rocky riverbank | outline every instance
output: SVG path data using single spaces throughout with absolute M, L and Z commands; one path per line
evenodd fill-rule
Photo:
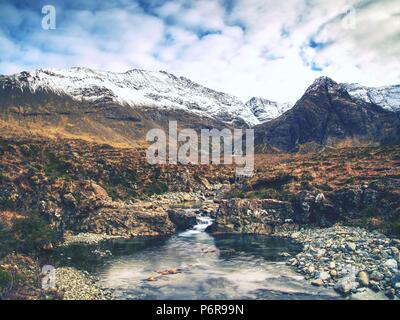
M 108 290 L 104 289 L 97 285 L 97 279 L 90 275 L 86 272 L 80 271 L 76 269 L 68 267 L 56 268 L 56 285 L 57 289 L 61 294 L 64 300 L 108 300 L 112 299 L 112 293 Z
M 103 241 L 115 239 L 125 239 L 128 237 L 117 236 L 113 236 L 105 234 L 87 233 L 78 233 L 80 234 L 72 235 L 66 235 L 64 238 L 63 242 L 58 245 L 58 247 L 66 247 L 77 244 L 82 245 L 95 245 L 100 243 Z
M 279 232 L 274 235 L 289 237 L 305 246 L 303 251 L 293 257 L 288 257 L 287 264 L 303 275 L 315 286 L 331 287 L 344 296 L 359 295 L 369 290 L 376 292 L 382 292 L 390 299 L 400 299 L 400 256 L 399 252 L 400 246 L 400 239 L 391 239 L 377 232 L 372 232 L 359 228 L 340 226 L 334 226 L 326 229 L 308 229 L 292 232 Z
M 55 287 L 46 289 L 42 287 L 43 279 L 42 264 L 37 260 L 25 255 L 17 254 L 12 253 L 0 260 L 0 274 L 2 282 L 0 282 L 0 300 L 4 299 L 9 300 L 107 300 L 112 299 L 112 292 L 99 286 L 98 280 L 87 272 L 78 270 L 70 267 L 60 267 L 55 269 Z M 5 284 L 7 274 L 9 278 L 9 283 Z
M 297 207 L 290 202 L 271 199 L 237 199 L 220 200 L 220 205 L 215 215 L 215 223 L 206 230 L 212 233 L 247 233 L 289 237 L 302 244 L 304 248 L 302 252 L 288 260 L 288 264 L 303 275 L 314 285 L 318 287 L 331 287 L 344 296 L 359 296 L 366 293 L 372 298 L 369 291 L 383 293 L 389 299 L 400 298 L 400 240 L 390 238 L 376 231 L 370 231 L 357 227 L 343 226 L 336 224 L 327 228 L 320 228 L 310 220 L 299 219 L 305 215 L 300 215 Z M 318 198 L 311 202 L 317 205 L 325 201 L 321 196 L 322 200 Z

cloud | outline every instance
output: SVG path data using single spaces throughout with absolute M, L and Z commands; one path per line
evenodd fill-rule
M 156 13 L 171 23 L 177 24 L 184 27 L 201 32 L 209 30 L 220 30 L 225 27 L 225 23 L 224 19 L 225 15 L 225 7 L 219 2 L 214 0 L 188 1 L 176 0 L 178 1 L 167 2 L 159 7 L 155 11 Z
M 375 1 L 369 0 L 289 0 L 285 1 L 267 0 L 158 0 L 74 1 L 56 1 L 57 29 L 46 31 L 41 28 L 41 4 L 23 0 L 17 2 L 3 0 L 0 7 L 0 73 L 7 74 L 38 68 L 59 68 L 82 66 L 120 72 L 135 68 L 166 71 L 187 77 L 201 84 L 238 96 L 244 100 L 257 96 L 282 101 L 293 101 L 299 98 L 309 84 L 318 76 L 327 75 L 341 82 L 358 82 L 362 84 L 375 86 L 400 83 L 400 12 L 396 0 Z

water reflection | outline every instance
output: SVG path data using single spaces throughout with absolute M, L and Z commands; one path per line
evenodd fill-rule
M 99 278 L 103 286 L 114 289 L 116 298 L 123 299 L 302 299 L 337 298 L 331 289 L 314 288 L 300 276 L 287 267 L 279 253 L 284 252 L 295 254 L 300 248 L 295 244 L 285 239 L 253 235 L 219 235 L 214 237 L 202 231 L 209 221 L 202 219 L 198 227 L 170 237 L 140 238 L 107 242 L 99 247 L 76 247 L 64 252 L 62 263 L 67 263 L 94 272 Z M 100 257 L 93 254 L 93 250 L 110 250 L 113 255 Z

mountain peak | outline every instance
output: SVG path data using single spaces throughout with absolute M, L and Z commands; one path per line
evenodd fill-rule
M 295 106 L 283 115 L 274 120 L 256 127 L 255 137 L 256 145 L 269 146 L 275 147 L 285 151 L 299 151 L 303 146 L 312 148 L 314 144 L 321 146 L 361 146 L 365 145 L 374 146 L 387 143 L 394 143 L 399 141 L 398 129 L 400 124 L 400 120 L 394 113 L 386 112 L 370 103 L 366 103 L 362 100 L 353 98 L 342 84 L 339 84 L 327 77 L 322 77 L 315 80 Z M 387 99 L 382 101 L 394 102 L 396 95 L 394 90 L 392 96 L 385 94 Z M 367 95 L 371 96 L 369 91 Z
M 251 111 L 257 118 L 261 123 L 269 121 L 278 117 L 292 107 L 292 103 L 281 103 L 263 98 L 257 97 L 252 97 L 246 104 Z
M 323 75 L 315 80 L 311 86 L 310 85 L 306 91 L 306 94 L 310 94 L 322 92 L 326 92 L 331 93 L 336 92 L 336 91 L 341 89 L 340 85 L 332 79 Z
M 326 87 L 335 86 L 339 84 L 332 79 L 332 78 L 326 76 L 322 76 L 317 78 L 316 78 L 311 86 L 311 87 L 316 86 L 324 86 Z

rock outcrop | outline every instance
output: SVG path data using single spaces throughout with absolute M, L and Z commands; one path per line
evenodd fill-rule
M 294 212 L 293 218 L 296 223 L 321 226 L 330 226 L 337 222 L 341 222 L 352 223 L 358 221 L 362 221 L 374 217 L 383 221 L 393 222 L 398 221 L 400 212 L 400 201 L 397 194 L 400 187 L 398 179 L 385 179 L 361 186 L 345 186 L 329 192 L 323 193 L 304 191 L 297 195 L 293 200 Z
M 166 209 L 154 206 L 152 203 L 144 203 L 140 202 L 132 205 L 128 205 L 121 202 L 114 202 L 94 212 L 87 218 L 82 220 L 81 224 L 76 226 L 76 232 L 89 232 L 94 233 L 128 237 L 166 235 L 175 233 L 176 227 L 169 218 Z
M 383 232 L 397 235 L 399 231 L 398 223 L 400 216 L 400 200 L 397 194 L 400 189 L 399 179 L 383 178 L 361 186 L 357 185 L 350 185 L 324 192 L 304 190 L 296 194 L 292 194 L 290 201 L 281 201 L 270 199 L 236 199 L 222 200 L 218 209 L 215 214 L 215 223 L 209 230 L 213 232 L 227 232 L 271 234 L 278 230 L 300 226 L 329 227 L 337 223 L 344 223 L 352 225 L 375 228 L 379 225 L 379 229 Z
M 131 203 L 120 201 L 113 201 L 108 195 L 106 190 L 94 182 L 90 181 L 82 181 L 79 187 L 71 193 L 67 193 L 61 196 L 60 202 L 48 200 L 41 200 L 38 207 L 39 213 L 46 217 L 52 227 L 62 233 L 69 231 L 80 233 L 85 232 L 127 237 L 151 235 L 163 235 L 175 233 L 175 226 L 169 218 L 165 207 L 155 205 L 151 202 L 139 201 L 135 203 Z
M 281 201 L 270 199 L 254 200 L 240 199 L 221 200 L 220 206 L 215 216 L 215 223 L 206 230 L 213 233 L 238 233 L 261 234 L 271 234 L 279 230 L 292 230 L 297 228 L 296 224 L 294 224 L 292 219 L 293 215 L 293 209 L 290 202 Z
M 40 214 L 60 236 L 69 231 L 76 232 L 102 233 L 123 236 L 172 234 L 176 229 L 166 210 L 173 205 L 185 201 L 196 201 L 196 195 L 192 190 L 206 191 L 214 185 L 219 183 L 229 183 L 233 171 L 230 167 L 205 166 L 151 165 L 147 163 L 144 150 L 123 149 L 76 140 L 27 139 L 1 139 L 0 140 L 0 211 L 9 210 L 26 214 L 33 212 Z M 163 195 L 173 193 L 174 197 L 170 199 L 164 199 Z
M 197 224 L 197 220 L 195 212 L 191 210 L 179 209 L 170 209 L 166 212 L 168 212 L 168 216 L 169 218 L 176 227 L 176 229 L 180 231 L 184 230 L 189 229 L 195 225 Z

